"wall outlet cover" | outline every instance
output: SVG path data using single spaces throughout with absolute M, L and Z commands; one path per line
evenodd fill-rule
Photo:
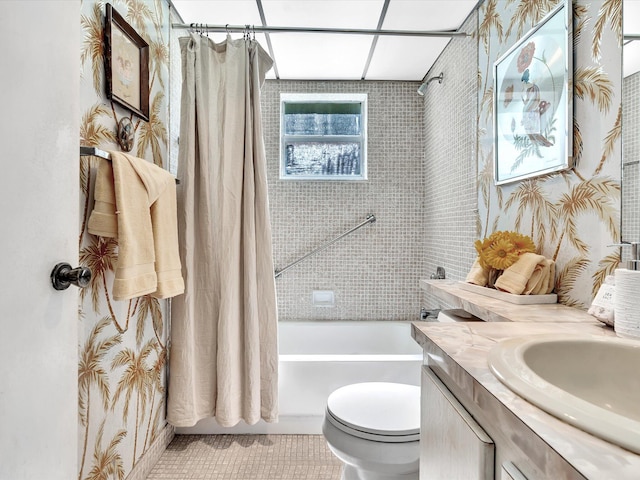
M 334 291 L 330 290 L 314 290 L 312 293 L 312 305 L 318 307 L 331 307 L 335 306 L 335 298 Z

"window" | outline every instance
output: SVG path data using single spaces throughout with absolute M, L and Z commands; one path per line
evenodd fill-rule
M 281 162 L 280 179 L 327 180 L 366 180 L 366 132 L 367 98 L 366 94 L 281 94 Z

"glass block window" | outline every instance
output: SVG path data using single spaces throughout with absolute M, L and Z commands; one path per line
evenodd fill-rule
M 319 180 L 366 180 L 366 134 L 367 94 L 281 94 L 281 160 L 280 179 Z

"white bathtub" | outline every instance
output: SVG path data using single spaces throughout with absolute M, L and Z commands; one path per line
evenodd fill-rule
M 212 419 L 203 419 L 195 427 L 177 429 L 178 434 L 251 433 L 258 434 L 320 434 L 326 401 L 329 394 L 339 387 L 354 383 L 370 381 L 387 381 L 419 385 L 422 350 L 410 336 L 410 322 L 388 321 L 323 321 L 291 322 L 279 323 L 279 422 L 270 424 L 262 421 L 252 427 L 242 423 L 231 428 L 222 428 Z

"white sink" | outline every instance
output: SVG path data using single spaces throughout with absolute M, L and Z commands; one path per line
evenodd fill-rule
M 640 341 L 609 337 L 582 336 L 551 334 L 515 338 L 500 342 L 490 351 L 488 359 L 490 369 L 499 380 L 516 393 L 545 411 L 572 425 L 592 434 L 636 453 L 640 453 Z

